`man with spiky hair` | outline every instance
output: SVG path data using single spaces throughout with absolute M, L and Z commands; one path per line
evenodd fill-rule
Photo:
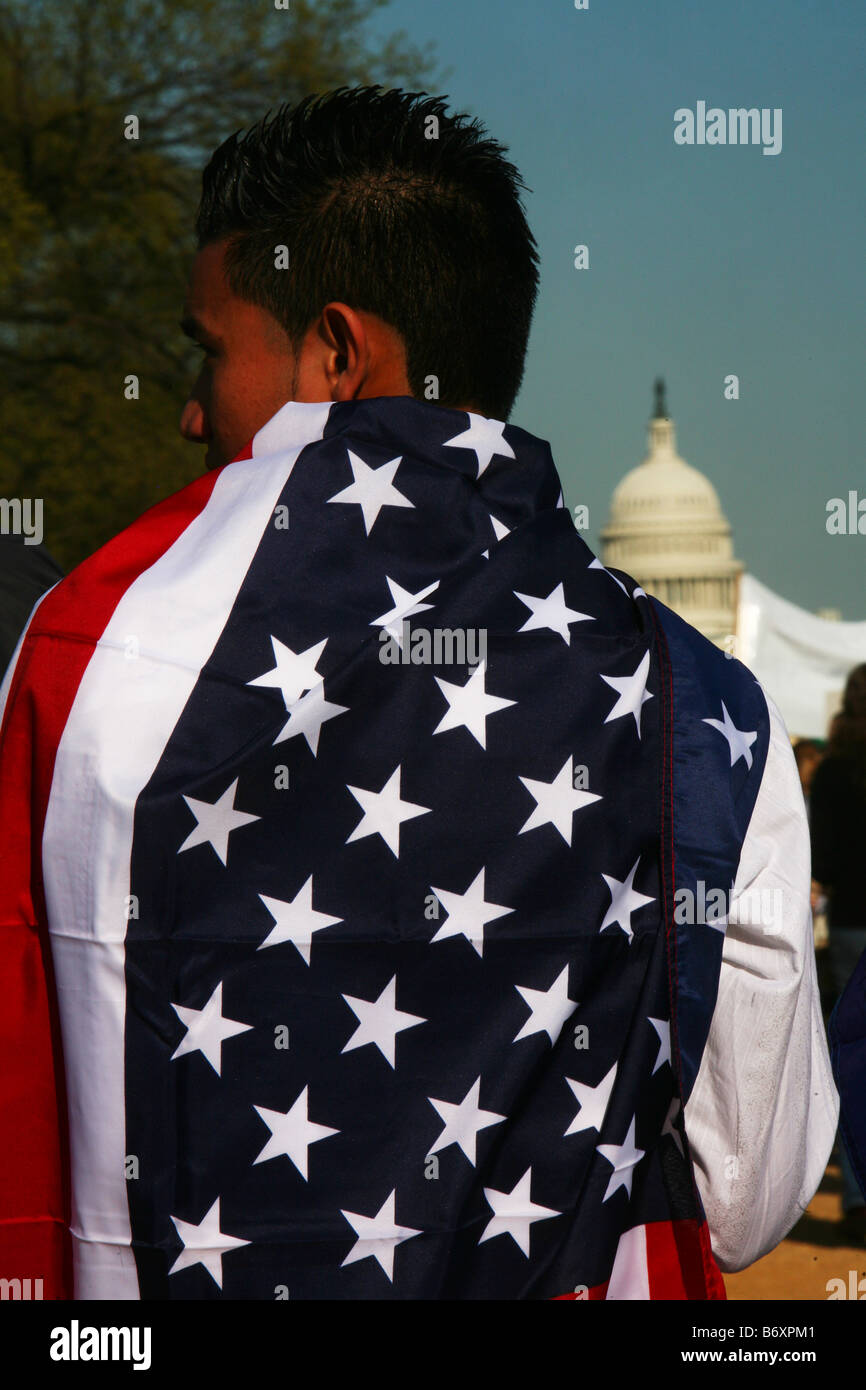
M 448 118 L 442 100 L 365 89 L 324 99 L 309 98 L 223 143 L 205 169 L 196 227 L 200 250 L 193 267 L 183 327 L 205 352 L 203 368 L 184 413 L 181 431 L 194 442 L 206 442 L 209 467 L 228 462 L 286 400 L 313 401 L 403 395 L 506 420 L 519 389 L 538 282 L 536 247 L 518 197 L 524 183 L 498 143 L 482 134 L 479 122 Z
M 808 835 L 794 761 L 779 714 L 751 676 L 628 578 L 603 568 L 571 525 L 548 444 L 508 420 L 521 379 L 539 269 L 516 170 L 478 122 L 448 112 L 443 98 L 367 87 L 305 98 L 224 142 L 206 168 L 183 325 L 206 355 L 180 422 L 186 439 L 206 447 L 207 471 L 84 562 L 37 605 L 4 686 L 0 828 L 10 864 L 0 883 L 5 1073 L 0 1158 L 0 1275 L 42 1277 L 48 1297 L 156 1299 L 724 1299 L 721 1270 L 741 1269 L 784 1237 L 815 1191 L 833 1141 L 838 1107 L 820 1018 L 810 929 Z M 477 662 L 446 657 L 441 633 L 477 636 Z

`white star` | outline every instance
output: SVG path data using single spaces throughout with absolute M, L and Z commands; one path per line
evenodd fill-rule
M 386 579 L 394 604 L 393 608 L 370 622 L 370 626 L 379 626 L 385 629 L 402 650 L 403 620 L 420 612 L 431 609 L 433 605 L 421 601 L 438 588 L 439 580 L 434 581 L 415 594 L 407 590 L 386 575 Z
M 655 1030 L 659 1039 L 659 1048 L 652 1075 L 666 1062 L 672 1065 L 670 1034 L 670 1022 L 648 1017 L 648 1020 Z
M 469 428 L 451 439 L 444 442 L 445 446 L 471 449 L 476 452 L 478 463 L 478 479 L 483 474 L 494 455 L 515 459 L 515 455 L 512 448 L 504 438 L 504 423 L 472 412 L 467 412 L 470 423 Z
M 518 702 L 487 694 L 485 687 L 486 661 L 482 660 L 463 686 L 435 677 L 436 682 L 450 707 L 434 731 L 435 734 L 465 726 L 482 748 L 486 750 L 486 717 Z
M 642 704 L 654 697 L 645 689 L 650 667 L 650 653 L 646 652 L 634 674 L 630 677 L 602 676 L 603 680 L 617 692 L 619 697 L 604 722 L 606 723 L 629 714 L 634 714 L 639 739 L 641 737 L 640 722 Z
M 326 700 L 324 693 L 324 682 L 320 682 L 317 686 L 309 690 L 288 709 L 289 717 L 275 741 L 275 745 L 299 735 L 304 736 L 313 755 L 317 755 L 318 743 L 321 730 L 323 724 L 343 712 L 347 712 L 348 708 Z
M 529 595 L 513 590 L 516 597 L 531 610 L 531 615 L 518 631 L 523 632 L 546 628 L 562 636 L 567 645 L 570 645 L 569 624 L 585 620 L 595 621 L 591 616 L 568 607 L 564 599 L 564 586 L 561 581 L 546 597 Z
M 601 563 L 600 559 L 596 558 L 589 564 L 588 568 L 600 570 L 615 582 L 628 598 L 628 592 L 624 584 L 609 570 Z
M 248 682 L 247 686 L 280 689 L 287 710 L 296 703 L 304 692 L 321 683 L 322 677 L 317 668 L 317 663 L 323 652 L 328 639 L 324 639 L 299 654 L 271 635 L 275 666 L 260 676 Z
M 527 1258 L 530 1252 L 531 1225 L 536 1221 L 549 1219 L 562 1213 L 531 1202 L 531 1168 L 528 1169 L 509 1194 L 490 1188 L 484 1188 L 484 1196 L 494 1213 L 479 1240 L 480 1244 L 501 1234 L 510 1235 Z
M 744 758 L 747 768 L 751 768 L 753 760 L 751 748 L 757 737 L 757 731 L 751 732 L 742 731 L 736 728 L 724 703 L 722 702 L 723 721 L 710 718 L 702 720 L 718 730 L 726 739 L 729 745 L 730 753 L 730 764 L 732 768 L 740 757 Z
M 506 526 L 491 514 L 490 518 L 494 531 L 497 542 L 502 540 L 506 535 L 510 534 L 510 528 Z M 489 548 L 482 552 L 483 557 L 489 559 Z
M 616 1062 L 602 1080 L 595 1087 L 577 1081 L 569 1077 L 565 1078 L 581 1108 L 565 1132 L 566 1136 L 594 1128 L 600 1132 L 617 1073 Z
M 481 1080 L 480 1075 L 460 1104 L 451 1103 L 427 1097 L 445 1124 L 439 1138 L 429 1151 L 432 1155 L 456 1142 L 474 1168 L 476 1161 L 477 1135 L 480 1130 L 501 1122 L 506 1116 L 480 1109 L 480 1088 Z
M 306 1182 L 308 1178 L 308 1146 L 341 1131 L 308 1120 L 308 1088 L 306 1085 L 288 1112 L 281 1112 L 257 1106 L 252 1107 L 271 1131 L 271 1136 L 253 1163 L 258 1164 L 280 1156 L 285 1156 L 289 1158 Z
M 625 880 L 621 881 L 609 875 L 601 874 L 611 894 L 611 902 L 599 931 L 615 924 L 621 927 L 631 942 L 633 935 L 630 916 L 645 904 L 655 901 L 653 897 L 639 893 L 634 888 L 634 877 L 640 862 L 640 855 Z
M 566 965 L 547 991 L 516 985 L 515 987 L 531 1010 L 531 1014 L 515 1037 L 514 1042 L 540 1032 L 546 1032 L 552 1044 L 556 1042 L 565 1021 L 578 1008 L 578 1002 L 568 997 L 568 966 Z
M 227 864 L 228 837 L 233 830 L 258 820 L 258 816 L 241 812 L 233 807 L 239 779 L 237 777 L 214 804 L 184 795 L 183 798 L 198 823 L 180 847 L 178 853 L 199 845 L 210 843 L 223 865 Z
M 393 1070 L 395 1066 L 395 1042 L 397 1033 L 428 1021 L 418 1016 L 396 1009 L 396 974 L 375 1001 L 369 1001 L 346 995 L 342 996 L 359 1021 L 358 1027 L 341 1051 L 343 1053 L 371 1044 L 376 1045 Z
M 377 792 L 349 785 L 348 789 L 362 807 L 364 814 L 361 820 L 348 838 L 347 843 L 375 834 L 379 834 L 395 856 L 399 857 L 400 826 L 402 822 L 430 812 L 431 809 L 400 799 L 401 768 L 399 764 L 381 790 Z
M 171 1005 L 186 1028 L 187 1032 L 172 1055 L 171 1060 L 199 1049 L 217 1074 L 221 1075 L 221 1046 L 224 1041 L 254 1027 L 232 1020 L 223 1018 L 221 1010 L 222 998 L 222 983 L 220 981 L 203 1009 L 199 1010 L 175 1004 Z
M 483 950 L 484 925 L 514 911 L 509 907 L 488 903 L 484 899 L 484 879 L 485 871 L 483 868 L 463 894 L 432 887 L 431 891 L 435 894 L 448 914 L 447 920 L 437 931 L 431 940 L 431 944 L 462 933 L 481 957 Z
M 393 1282 L 394 1255 L 398 1244 L 422 1232 L 417 1230 L 396 1225 L 395 1216 L 395 1190 L 394 1189 L 373 1218 L 344 1210 L 340 1212 L 354 1230 L 358 1238 L 352 1249 L 342 1263 L 342 1267 L 368 1257 L 375 1258 L 390 1281 Z
M 294 944 L 302 958 L 309 966 L 312 937 L 315 932 L 339 923 L 343 920 L 315 910 L 312 905 L 312 894 L 313 880 L 311 875 L 299 890 L 293 900 L 285 901 L 259 894 L 260 899 L 273 918 L 276 924 L 267 937 L 259 945 L 258 950 L 290 941 Z
M 554 780 L 550 783 L 520 776 L 520 780 L 536 801 L 536 807 L 520 830 L 520 834 L 549 823 L 553 825 L 568 845 L 572 844 L 572 815 L 576 811 L 602 798 L 598 795 L 574 787 L 573 760 L 570 756 Z
M 678 1097 L 672 1097 L 665 1121 L 661 1132 L 662 1136 L 669 1134 L 673 1139 L 681 1154 L 683 1154 L 683 1146 L 680 1134 L 674 1123 L 680 1109 L 681 1103 Z
M 369 466 L 349 449 L 348 456 L 353 475 L 354 482 L 326 501 L 332 503 L 357 504 L 361 507 L 366 535 L 368 536 L 383 506 L 406 508 L 414 508 L 414 504 L 405 497 L 393 484 L 395 474 L 402 460 L 402 455 L 375 468 Z
M 632 1181 L 634 1168 L 646 1152 L 635 1147 L 635 1131 L 636 1117 L 633 1117 L 625 1139 L 622 1145 L 606 1144 L 597 1146 L 597 1152 L 611 1164 L 614 1170 L 610 1177 L 603 1201 L 607 1201 L 620 1186 L 624 1187 L 630 1198 L 632 1190 Z
M 171 1274 L 200 1263 L 205 1267 L 219 1288 L 222 1289 L 222 1257 L 228 1251 L 250 1244 L 250 1241 L 229 1236 L 220 1231 L 220 1200 L 218 1197 L 199 1225 L 194 1225 L 171 1215 L 172 1222 L 184 1247 L 168 1273 Z

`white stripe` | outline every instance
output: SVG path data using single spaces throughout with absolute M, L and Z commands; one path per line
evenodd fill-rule
M 620 1237 L 606 1295 L 606 1301 L 624 1301 L 650 1300 L 647 1258 L 646 1226 L 642 1225 L 626 1231 Z
M 222 469 L 207 505 L 167 552 L 132 584 L 119 603 L 85 671 L 59 745 L 43 837 L 43 871 L 63 1037 L 70 1119 L 75 1297 L 79 1299 L 138 1299 L 139 1289 L 131 1239 L 124 1161 L 125 1155 L 124 1057 L 126 900 L 129 895 L 133 821 L 137 797 L 149 779 L 219 637 L 275 505 L 302 447 L 322 435 L 331 403 L 289 404 L 254 441 L 254 458 Z M 138 641 L 137 659 L 126 659 L 127 638 Z

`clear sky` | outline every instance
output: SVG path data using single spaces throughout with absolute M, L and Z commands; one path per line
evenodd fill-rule
M 615 483 L 643 457 L 655 375 L 665 375 L 680 454 L 712 479 L 733 528 L 736 552 L 756 578 L 808 609 L 835 605 L 845 618 L 866 619 L 866 535 L 828 535 L 826 502 L 855 488 L 866 509 L 866 301 L 862 252 L 866 219 L 866 4 L 861 0 L 593 0 L 580 12 L 572 0 L 394 0 L 375 22 L 384 30 L 403 26 L 414 41 L 434 40 L 452 107 L 478 116 L 508 148 L 531 190 L 525 204 L 541 257 L 541 284 L 522 390 L 510 419 L 550 441 L 569 505 L 586 503 L 590 511 L 589 543 L 595 547 Z M 716 107 L 782 108 L 782 149 L 765 156 L 760 146 L 678 146 L 674 141 L 674 110 Z M 724 377 L 733 372 L 740 378 L 740 400 L 724 399 Z M 573 269 L 573 247 L 588 244 L 590 269 Z

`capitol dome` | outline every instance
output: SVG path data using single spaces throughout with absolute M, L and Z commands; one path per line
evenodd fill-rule
M 614 491 L 608 522 L 601 533 L 603 564 L 632 575 L 648 593 L 653 594 L 721 646 L 734 633 L 738 577 L 744 567 L 734 556 L 731 531 L 712 483 L 677 454 L 674 425 L 666 411 L 663 381 L 656 381 L 656 409 L 649 426 L 648 451 L 644 461 L 626 475 Z

